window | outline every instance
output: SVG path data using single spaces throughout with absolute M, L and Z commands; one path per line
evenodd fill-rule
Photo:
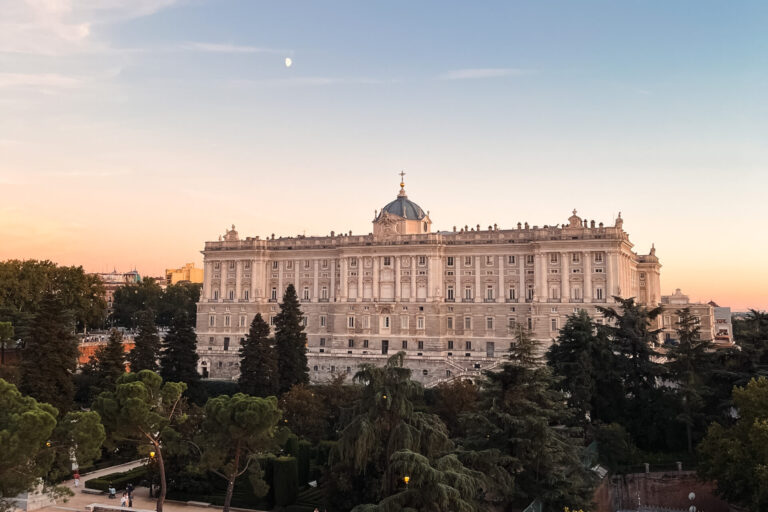
M 580 253 L 578 253 L 574 252 L 573 254 L 572 252 L 572 262 L 575 263 L 580 263 Z
M 573 290 L 573 298 L 577 300 L 581 300 L 582 299 L 581 294 L 581 290 L 579 287 L 575 287 Z
M 417 344 L 419 350 L 423 350 L 424 348 L 424 342 L 422 341 L 418 341 Z
M 401 329 L 408 329 L 409 325 L 409 317 L 407 316 L 401 316 Z
M 326 259 L 322 260 L 321 265 L 323 269 L 327 269 L 328 267 L 328 261 L 329 260 Z
M 349 316 L 348 319 L 348 328 L 354 328 L 355 326 L 355 319 L 353 316 Z
M 348 348 L 354 348 L 354 339 L 348 339 Z
M 465 317 L 464 320 L 464 328 L 467 329 L 471 329 L 471 317 Z
M 492 317 L 487 317 L 486 320 L 486 327 L 488 330 L 492 330 L 494 327 L 494 318 Z
M 230 261 L 229 264 L 229 270 L 234 270 L 235 268 L 235 263 L 234 261 Z
M 286 268 L 290 270 L 291 269 L 293 269 L 293 261 L 287 261 L 286 264 Z
M 277 300 L 277 289 L 276 287 L 272 287 L 271 292 L 271 300 Z
M 214 261 L 214 268 L 215 270 L 219 270 L 220 268 L 220 262 L 216 261 L 215 263 Z
M 362 327 L 365 329 L 369 329 L 370 327 L 370 317 L 369 315 L 365 315 L 364 317 L 363 315 L 363 323 Z
M 278 261 L 272 261 L 272 269 L 278 269 L 278 265 L 279 265 Z
M 595 298 L 600 300 L 604 299 L 603 293 L 603 289 L 602 288 L 598 288 L 594 291 L 596 291 L 595 296 Z
M 527 290 L 526 291 L 526 299 L 529 300 L 533 300 L 534 296 L 534 289 L 532 285 L 529 285 Z
M 426 257 L 424 256 L 419 256 L 418 259 L 418 264 L 419 266 L 423 266 L 426 265 Z
M 224 318 L 224 326 L 226 327 L 230 327 L 231 323 L 231 317 L 228 315 L 227 314 Z
M 320 327 L 326 327 L 327 325 L 327 318 L 325 315 L 321 315 L 319 318 Z
M 369 340 L 365 339 L 364 341 L 363 339 L 363 348 L 368 348 L 369 346 Z
M 550 253 L 550 262 L 553 263 L 557 263 L 558 261 L 558 254 L 556 253 Z
M 229 300 L 234 300 L 234 290 L 229 290 L 228 294 Z
M 214 290 L 213 292 L 213 296 L 214 300 L 218 300 L 219 296 L 219 290 Z
M 245 261 L 244 264 L 244 268 L 245 270 L 249 270 L 251 267 L 251 262 L 249 261 Z
M 513 330 L 515 329 L 516 323 L 515 318 L 513 317 L 508 317 L 508 329 Z
M 210 317 L 209 315 L 209 325 L 210 327 L 214 327 L 215 325 L 215 316 L 211 315 Z
M 383 265 L 386 266 L 390 266 L 391 264 L 391 257 L 387 256 L 386 255 L 383 259 Z
M 550 291 L 550 298 L 554 300 L 560 299 L 559 298 L 559 287 L 552 287 Z
M 318 370 L 318 365 L 314 365 L 313 367 L 313 371 L 317 372 Z
M 486 256 L 486 266 L 494 265 L 493 264 L 493 256 Z
M 230 338 L 228 337 L 224 337 L 223 342 L 223 349 L 224 351 L 228 351 L 230 342 Z
M 454 266 L 454 257 L 450 256 L 448 257 L 447 258 L 447 266 L 452 267 Z
M 464 297 L 465 299 L 470 300 L 472 299 L 472 288 L 468 286 L 468 287 L 465 288 L 465 292 Z
M 320 338 L 319 342 L 319 346 L 324 347 L 326 346 L 326 339 L 324 338 Z
M 595 252 L 594 255 L 594 260 L 596 263 L 600 263 L 603 262 L 603 253 L 601 252 Z
M 270 326 L 274 326 L 275 324 L 275 316 L 270 314 L 269 321 Z
M 471 350 L 472 348 L 472 346 L 471 341 L 466 341 L 465 344 L 465 349 L 467 350 Z
M 308 287 L 304 287 L 303 290 L 303 300 L 309 300 L 310 298 L 310 292 Z
M 449 286 L 447 289 L 447 299 L 452 300 L 454 300 L 454 290 L 453 286 Z
M 385 329 L 389 329 L 391 325 L 390 316 L 384 316 L 383 319 L 383 326 Z
M 209 344 L 212 345 L 214 344 L 214 337 L 209 337 Z
M 551 330 L 553 331 L 557 331 L 558 329 L 558 322 L 557 318 L 552 318 L 551 321 Z
M 454 348 L 454 341 L 452 340 L 448 340 L 448 347 L 446 347 L 450 350 L 453 350 Z
M 308 324 L 308 317 L 306 316 L 302 316 L 300 322 L 302 326 L 306 328 Z
M 425 320 L 423 316 L 419 316 L 418 318 L 417 316 L 417 329 L 423 330 L 424 328 Z
M 516 299 L 516 289 L 514 288 L 510 288 L 509 291 L 509 299 L 514 300 Z
M 486 299 L 493 300 L 494 298 L 494 289 L 492 285 L 488 285 L 486 291 Z
M 239 318 L 239 327 L 245 327 L 246 325 L 246 316 L 242 315 Z
M 454 328 L 454 318 L 452 317 L 447 317 L 447 329 L 449 330 L 453 330 Z
M 527 325 L 528 330 L 532 330 L 533 329 L 533 325 L 532 318 L 528 317 L 530 318 L 527 318 Z
M 249 290 L 245 289 L 243 293 L 243 299 L 245 300 L 249 300 Z
M 464 265 L 467 266 L 471 266 L 472 264 L 472 257 L 470 256 L 466 256 L 464 259 Z
M 598 268 L 600 267 L 594 269 L 595 274 L 596 273 L 603 273 L 603 268 Z
M 407 340 L 403 340 L 402 343 L 402 349 L 406 349 L 408 348 L 408 344 Z
M 534 263 L 534 255 L 527 255 L 526 258 L 526 264 L 533 265 Z
M 508 264 L 512 264 L 511 265 L 516 263 L 516 257 L 513 255 L 509 255 L 508 258 Z

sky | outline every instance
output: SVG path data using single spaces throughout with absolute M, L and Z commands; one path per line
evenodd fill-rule
M 402 169 L 409 197 L 430 213 L 435 227 L 565 223 L 574 208 L 584 217 L 611 225 L 619 212 L 637 252 L 646 254 L 654 243 L 662 265 L 662 293 L 680 288 L 698 302 L 712 300 L 737 310 L 768 309 L 768 235 L 762 223 L 768 221 L 768 2 L 656 1 L 440 1 L 78 0 L 0 0 L 0 258 L 47 259 L 96 271 L 137 269 L 144 275 L 162 275 L 163 269 L 201 260 L 200 249 L 234 223 L 242 236 L 327 235 L 330 231 L 368 234 L 374 211 L 395 198 Z

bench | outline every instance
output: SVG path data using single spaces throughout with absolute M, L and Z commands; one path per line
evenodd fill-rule
M 97 489 L 83 488 L 80 492 L 87 494 L 101 495 L 105 492 Z
M 188 501 L 185 503 L 189 506 L 206 507 L 204 508 L 210 507 L 211 503 L 195 501 Z
M 152 510 L 145 510 L 141 509 L 117 506 L 108 505 L 99 503 L 93 503 L 84 507 L 87 512 L 156 512 Z

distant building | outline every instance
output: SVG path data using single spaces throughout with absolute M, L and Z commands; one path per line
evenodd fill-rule
M 95 355 L 96 351 L 107 343 L 109 336 L 108 331 L 96 334 L 89 334 L 85 336 L 79 337 L 78 350 L 79 351 L 78 362 L 79 366 L 88 363 L 90 357 Z M 130 352 L 134 348 L 135 344 L 133 335 L 127 334 L 123 334 L 123 349 L 126 354 Z
M 686 308 L 690 308 L 692 314 L 700 326 L 700 337 L 704 340 L 709 340 L 720 346 L 728 346 L 733 344 L 730 308 L 720 307 L 715 302 L 703 303 L 691 302 L 688 296 L 682 293 L 680 289 L 676 289 L 674 294 L 661 297 L 661 305 L 663 309 L 662 318 L 662 338 L 664 342 L 671 342 L 678 341 L 677 331 L 679 318 L 677 311 Z
M 715 327 L 715 343 L 719 345 L 730 345 L 734 344 L 731 309 L 728 307 L 720 307 L 716 302 L 710 302 L 714 309 Z
M 141 277 L 135 269 L 125 273 L 120 273 L 115 270 L 109 273 L 91 273 L 96 276 L 103 282 L 105 289 L 105 294 L 104 298 L 107 303 L 108 312 L 110 315 L 113 311 L 114 294 L 117 289 L 128 284 L 135 284 L 141 282 Z
M 204 269 L 196 268 L 193 263 L 186 263 L 183 267 L 175 269 L 166 269 L 165 274 L 165 281 L 166 285 L 176 284 L 182 281 L 187 281 L 193 283 L 198 283 L 202 284 L 204 279 Z

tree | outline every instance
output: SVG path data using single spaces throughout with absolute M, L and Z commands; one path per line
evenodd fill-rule
M 280 305 L 280 311 L 275 318 L 275 343 L 277 354 L 279 377 L 279 384 L 278 389 L 280 393 L 288 391 L 294 384 L 305 383 L 309 382 L 306 348 L 307 341 L 302 322 L 303 316 L 299 307 L 299 302 L 293 284 L 289 284 L 283 297 L 283 301 Z
M 49 403 L 61 411 L 67 411 L 71 407 L 74 394 L 73 374 L 76 368 L 79 353 L 76 340 L 71 329 L 70 316 L 66 314 L 63 304 L 56 295 L 50 294 L 44 298 L 31 330 L 22 354 L 21 369 L 21 391 L 41 401 Z
M 209 399 L 205 406 L 201 431 L 195 444 L 200 452 L 200 467 L 210 471 L 228 481 L 223 508 L 224 512 L 229 512 L 232 496 L 236 479 L 248 471 L 253 488 L 262 496 L 266 494 L 268 486 L 262 479 L 262 470 L 256 460 L 258 456 L 277 450 L 278 444 L 276 437 L 278 421 L 281 415 L 275 397 L 261 398 L 239 393 L 231 397 L 223 396 Z
M 463 414 L 475 412 L 477 408 L 477 404 L 479 389 L 477 385 L 470 380 L 466 379 L 459 379 L 440 383 L 433 389 L 434 403 L 432 409 L 442 420 L 452 434 L 458 434 L 460 430 L 460 419 Z
M 184 282 L 180 282 L 168 286 L 161 292 L 157 315 L 157 324 L 164 326 L 169 326 L 173 324 L 174 319 L 178 316 L 183 316 L 194 323 L 196 316 L 196 305 L 199 301 L 202 284 L 198 283 Z
M 566 506 L 587 507 L 591 501 L 593 480 L 581 463 L 581 450 L 572 438 L 579 431 L 565 427 L 573 412 L 566 408 L 564 394 L 556 389 L 558 384 L 549 367 L 542 365 L 538 357 L 538 342 L 534 341 L 527 330 L 518 327 L 510 352 L 510 362 L 503 364 L 500 371 L 486 372 L 476 413 L 468 414 L 463 418 L 466 436 L 461 443 L 464 449 L 481 453 L 483 464 L 494 463 L 496 474 L 506 474 L 506 481 L 489 488 L 489 499 L 525 506 L 535 499 L 542 500 L 545 509 L 561 510 Z
M 67 412 L 59 421 L 51 436 L 53 463 L 48 478 L 52 481 L 57 481 L 71 475 L 73 455 L 80 467 L 90 466 L 93 462 L 101 456 L 101 449 L 106 437 L 105 429 L 97 412 L 93 411 Z
M 415 410 L 414 400 L 420 400 L 424 391 L 421 385 L 410 379 L 411 371 L 403 366 L 405 354 L 401 352 L 390 358 L 384 368 L 368 364 L 362 365 L 353 380 L 363 385 L 362 395 L 353 408 L 353 417 L 341 433 L 340 438 L 331 457 L 329 496 L 332 500 L 339 498 L 349 499 L 353 503 L 370 502 L 389 507 L 383 500 L 401 493 L 404 474 L 402 468 L 413 468 L 419 478 L 414 481 L 413 491 L 422 490 L 432 498 L 435 484 L 444 490 L 440 510 L 462 510 L 476 499 L 475 493 L 462 494 L 461 490 L 476 490 L 480 488 L 479 475 L 467 470 L 457 461 L 452 462 L 456 467 L 448 473 L 449 458 L 454 448 L 445 426 L 437 416 Z M 441 467 L 447 473 L 437 479 L 428 475 Z M 396 499 L 413 504 L 410 500 L 419 498 L 410 494 Z
M 160 374 L 165 381 L 182 382 L 193 385 L 199 381 L 200 376 L 197 370 L 198 356 L 196 349 L 196 335 L 193 327 L 184 316 L 176 316 L 173 324 L 163 340 L 160 362 Z
M 698 447 L 699 461 L 697 469 L 698 475 L 703 479 L 716 482 L 716 493 L 730 503 L 741 505 L 751 510 L 768 510 L 768 418 L 768 379 L 762 376 L 752 380 L 744 387 L 736 387 L 733 391 L 733 399 L 738 411 L 738 420 L 729 428 L 716 423 L 711 424 L 706 435 Z
M 97 368 L 103 382 L 102 387 L 109 389 L 113 389 L 117 380 L 125 371 L 125 355 L 123 343 L 123 335 L 116 329 L 112 329 L 109 336 L 107 343 L 99 348 L 96 352 L 96 357 L 98 364 Z
M 146 370 L 157 371 L 159 367 L 157 361 L 160 355 L 161 341 L 154 320 L 154 314 L 150 311 L 145 310 L 138 313 L 138 333 L 134 339 L 135 343 L 134 347 L 127 357 L 131 372 L 138 372 L 142 370 Z
M 113 296 L 113 306 L 112 321 L 117 325 L 129 328 L 135 328 L 138 322 L 138 314 L 142 311 L 149 310 L 156 312 L 159 310 L 161 299 L 163 293 L 162 289 L 154 279 L 150 278 L 146 278 L 139 282 L 128 284 L 120 287 L 116 290 Z
M 0 365 L 5 365 L 5 355 L 6 343 L 11 340 L 14 336 L 14 330 L 12 322 L 0 322 Z
M 678 316 L 677 332 L 679 343 L 667 352 L 669 373 L 670 377 L 678 384 L 677 393 L 682 411 L 677 418 L 686 426 L 687 447 L 689 453 L 693 453 L 693 428 L 703 420 L 704 395 L 707 391 L 705 387 L 705 377 L 709 370 L 710 357 L 708 353 L 712 345 L 709 340 L 700 340 L 700 328 L 697 320 L 692 314 L 690 308 L 686 307 L 676 312 Z
M 252 322 L 247 337 L 241 341 L 240 356 L 240 370 L 239 383 L 241 391 L 247 394 L 264 397 L 276 394 L 279 386 L 278 364 L 276 351 L 269 336 L 270 330 L 260 313 L 256 313 Z
M 167 489 L 164 455 L 165 443 L 171 444 L 179 436 L 174 427 L 186 420 L 183 410 L 182 395 L 187 386 L 182 382 L 163 382 L 160 376 L 148 370 L 143 370 L 137 373 L 126 373 L 118 379 L 115 391 L 102 393 L 93 404 L 93 408 L 101 415 L 111 441 L 132 440 L 141 444 L 148 443 L 156 458 L 160 477 L 160 492 L 157 498 L 157 512 L 162 512 Z

